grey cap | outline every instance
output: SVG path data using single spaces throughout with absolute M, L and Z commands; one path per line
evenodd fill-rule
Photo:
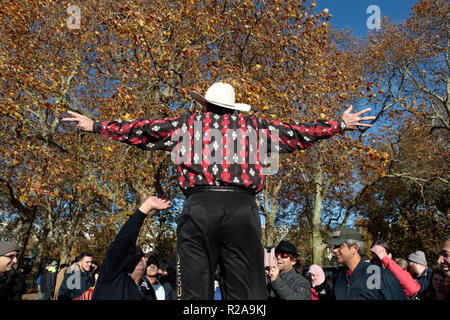
M 50 266 L 57 266 L 58 264 L 59 263 L 55 260 L 51 262 Z
M 18 253 L 19 249 L 19 248 L 15 243 L 11 242 L 0 242 L 0 256 L 2 256 L 10 252 L 17 251 Z
M 355 229 L 349 228 L 343 228 L 340 230 L 338 230 L 333 233 L 333 236 L 327 243 L 331 245 L 340 245 L 346 241 L 347 240 L 357 240 L 361 241 L 361 237 L 359 232 Z
M 408 256 L 408 260 L 422 265 L 427 266 L 427 262 L 425 257 L 425 253 L 422 251 L 419 250 L 413 253 Z

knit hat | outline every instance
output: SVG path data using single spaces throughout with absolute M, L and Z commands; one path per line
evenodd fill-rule
M 315 281 L 312 282 L 312 286 L 314 287 L 322 284 L 325 280 L 325 275 L 323 269 L 318 265 L 314 264 L 310 266 L 308 273 L 313 274 L 317 277 Z
M 15 243 L 11 242 L 0 242 L 0 256 L 2 256 L 10 252 L 17 251 L 18 253 L 19 249 L 19 248 Z
M 425 253 L 422 251 L 419 250 L 413 253 L 408 256 L 408 260 L 422 265 L 427 266 L 427 262 L 425 257 Z
M 275 254 L 280 253 L 288 253 L 293 254 L 296 258 L 298 255 L 298 253 L 296 248 L 291 242 L 285 241 L 280 241 L 280 242 L 276 248 L 275 250 Z

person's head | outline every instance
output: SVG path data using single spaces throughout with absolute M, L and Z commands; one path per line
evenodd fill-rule
M 371 248 L 372 249 L 377 249 L 381 251 L 387 256 L 388 256 L 391 260 L 393 255 L 392 250 L 388 242 L 387 242 L 383 240 L 377 240 L 372 243 Z M 378 265 L 381 265 L 381 262 L 378 256 L 373 252 L 371 252 L 372 257 L 370 261 L 371 262 Z
M 450 277 L 450 236 L 446 236 L 443 241 L 441 248 L 439 252 L 439 257 L 437 261 L 443 271 L 446 272 L 447 276 Z
M 444 292 L 445 290 L 445 284 L 447 277 L 446 273 L 442 270 L 437 270 L 433 271 L 431 276 L 430 279 L 430 284 L 436 292 Z
M 57 269 L 59 264 L 56 260 L 54 260 L 50 263 L 49 267 L 53 269 L 50 269 L 54 272 L 56 272 Z
M 446 274 L 443 270 L 436 270 L 432 272 L 430 279 L 430 283 L 426 289 L 422 294 L 424 299 L 438 300 L 446 300 L 449 294 L 448 290 L 446 286 L 448 282 L 448 278 Z
M 12 242 L 0 242 L 0 274 L 12 270 L 13 268 L 18 262 L 19 247 L 14 243 Z
M 408 266 L 408 261 L 404 259 L 400 258 L 395 258 L 394 260 L 403 270 L 407 270 Z
M 425 257 L 425 253 L 422 251 L 418 250 L 408 256 L 408 268 L 409 272 L 413 275 L 420 275 L 426 270 L 427 266 L 427 262 Z
M 294 267 L 297 271 L 301 266 L 301 262 L 296 248 L 291 242 L 287 241 L 281 241 L 275 249 L 275 257 L 277 261 L 278 268 L 280 269 L 280 273 L 288 272 Z
M 310 277 L 311 281 L 312 287 L 315 287 L 320 285 L 325 281 L 325 277 L 326 279 L 323 269 L 318 265 L 315 264 L 311 265 L 308 271 L 309 279 Z
M 205 96 L 200 95 L 200 94 L 194 91 L 190 92 L 191 97 L 202 105 L 205 112 L 212 112 L 218 114 L 227 114 L 232 113 L 235 111 L 244 111 L 248 112 L 252 108 L 249 105 L 240 103 L 235 103 L 235 92 L 233 87 L 229 84 L 221 82 L 216 82 L 207 89 Z
M 158 259 L 154 256 L 150 256 L 147 260 L 146 271 L 146 276 L 156 278 L 158 275 L 158 270 L 160 266 Z
M 90 271 L 92 263 L 92 254 L 91 254 L 88 252 L 83 252 L 79 255 L 78 260 L 78 264 L 82 272 L 86 272 Z
M 333 233 L 333 237 L 328 241 L 328 244 L 333 246 L 333 252 L 336 257 L 338 262 L 347 266 L 353 265 L 358 262 L 363 254 L 363 244 L 361 240 L 361 236 L 357 230 L 350 228 L 344 228 Z

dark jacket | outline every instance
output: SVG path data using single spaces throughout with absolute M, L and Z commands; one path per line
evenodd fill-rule
M 413 280 L 414 278 L 420 285 L 419 295 L 422 294 L 423 291 L 426 290 L 430 282 L 431 277 L 432 273 L 432 270 L 427 267 L 423 274 L 422 274 L 419 276 L 413 276 Z
M 26 293 L 27 289 L 26 281 L 24 272 L 19 271 L 15 271 L 17 270 L 13 269 L 8 273 L 10 273 L 12 284 L 12 299 L 15 300 L 21 300 L 23 295 Z
M 398 279 L 393 275 L 391 271 L 373 264 L 365 262 L 361 258 L 361 260 L 353 271 L 351 275 L 348 275 L 344 269 L 337 274 L 333 286 L 335 294 L 331 297 L 337 300 L 406 300 L 406 296 L 402 289 Z
M 21 300 L 22 295 L 26 292 L 26 287 L 24 275 L 20 273 L 13 269 L 0 275 L 0 300 Z
M 314 289 L 319 300 L 323 301 L 329 299 L 330 293 L 332 290 L 330 286 L 327 282 L 327 279 L 325 279 L 325 281 L 321 284 L 314 287 L 312 288 Z
M 169 279 L 169 276 L 162 276 L 157 280 L 161 283 L 165 290 L 166 300 L 175 300 L 177 299 L 176 294 L 176 283 L 174 287 Z
M 55 288 L 56 280 L 56 276 L 57 272 L 55 268 L 50 268 L 48 269 L 43 271 L 43 274 L 45 274 L 45 277 L 41 277 L 44 279 L 45 283 L 43 283 L 41 278 L 41 291 L 44 292 L 44 300 L 48 300 L 53 296 Z
M 81 296 L 84 292 L 88 290 L 91 285 L 89 275 L 90 275 L 89 271 L 81 271 L 78 265 L 72 266 L 67 268 L 65 273 L 63 282 L 62 282 L 58 292 L 58 300 L 72 300 Z M 51 274 L 48 272 L 47 277 Z M 55 277 L 56 279 L 56 272 Z
M 139 288 L 129 274 L 129 270 L 130 266 L 133 262 L 136 249 L 136 243 L 141 227 L 147 215 L 138 210 L 127 220 L 112 243 L 110 245 L 105 256 L 94 291 L 92 299 L 95 300 L 145 300 Z
M 304 277 L 298 273 L 293 268 L 287 272 L 280 273 L 276 280 L 268 284 L 269 295 L 269 299 L 294 300 L 311 300 L 311 286 L 308 280 Z
M 140 285 L 139 286 L 140 292 L 141 290 L 141 296 L 142 294 L 144 300 L 157 300 L 155 291 L 154 291 L 153 287 L 149 281 L 145 276 L 142 280 Z

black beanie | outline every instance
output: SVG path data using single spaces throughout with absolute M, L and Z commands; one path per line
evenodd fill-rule
M 280 242 L 276 248 L 275 251 L 276 255 L 278 253 L 288 253 L 293 255 L 297 258 L 298 254 L 296 247 L 290 242 L 286 241 L 280 241 Z

